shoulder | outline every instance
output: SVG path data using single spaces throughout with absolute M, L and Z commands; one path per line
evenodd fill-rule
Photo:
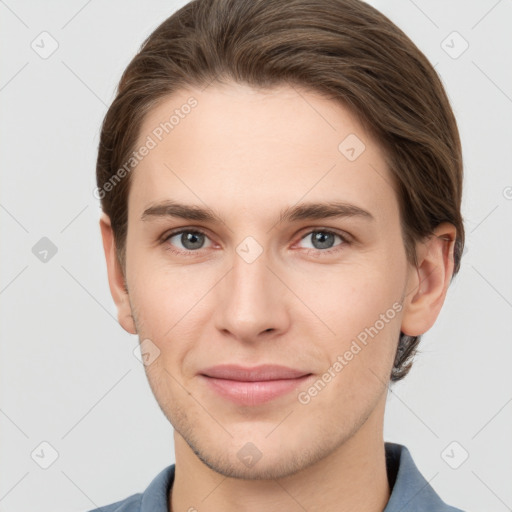
M 142 493 L 137 493 L 123 500 L 104 506 L 87 511 L 89 512 L 139 512 L 141 509 L 141 505 Z
M 169 490 L 173 483 L 174 479 L 174 475 L 175 465 L 171 465 L 162 470 L 151 482 L 145 491 L 141 493 L 134 494 L 123 500 L 93 509 L 86 512 L 169 512 L 168 501 Z
M 419 512 L 464 512 L 459 509 L 446 504 L 435 491 L 427 480 L 422 475 L 414 462 L 412 457 L 408 449 L 402 445 L 391 443 L 385 443 L 388 474 L 390 479 L 391 495 L 384 512 L 406 512 L 410 511 Z

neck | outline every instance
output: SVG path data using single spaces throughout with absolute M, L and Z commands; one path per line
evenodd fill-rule
M 359 509 L 368 512 L 382 512 L 389 500 L 390 492 L 387 475 L 382 426 L 384 406 L 381 411 L 374 410 L 372 415 L 358 431 L 328 456 L 292 475 L 274 480 L 248 480 L 225 477 L 206 466 L 190 448 L 181 435 L 175 432 L 175 442 L 176 464 L 170 512 L 185 510 L 199 510 L 203 512 L 237 512 L 241 510 L 248 512 L 266 511 L 315 512 L 352 512 Z

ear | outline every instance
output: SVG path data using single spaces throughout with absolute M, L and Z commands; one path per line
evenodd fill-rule
M 112 297 L 117 307 L 118 313 L 118 320 L 120 324 L 125 330 L 131 334 L 137 334 L 134 319 L 133 319 L 129 297 L 122 268 L 118 260 L 110 218 L 103 212 L 100 218 L 100 226 L 107 267 L 109 285 Z
M 426 240 L 419 243 L 416 248 L 418 264 L 415 268 L 411 265 L 407 287 L 407 294 L 404 300 L 404 313 L 402 319 L 401 331 L 405 334 L 411 336 L 418 336 L 423 334 L 431 328 L 435 322 L 443 305 L 453 273 L 454 265 L 453 254 L 456 237 L 456 229 L 451 223 L 441 223 Z

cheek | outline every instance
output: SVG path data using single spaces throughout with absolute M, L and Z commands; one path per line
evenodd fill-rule
M 326 371 L 335 364 L 331 371 L 337 378 L 326 375 L 326 379 L 332 378 L 336 382 L 331 389 L 343 388 L 346 392 L 354 387 L 359 398 L 366 392 L 379 387 L 388 381 L 394 358 L 400 332 L 402 312 L 401 300 L 404 283 L 401 277 L 403 271 L 398 257 L 393 261 L 383 258 L 379 261 L 334 270 L 330 269 L 329 276 L 316 276 L 316 280 L 308 278 L 308 285 L 303 281 L 303 295 L 309 302 L 311 308 L 328 328 L 317 342 L 317 346 L 321 352 Z
M 319 318 L 329 326 L 334 338 L 340 338 L 355 337 L 361 331 L 372 326 L 379 321 L 378 326 L 382 329 L 380 319 L 383 314 L 386 326 L 390 323 L 396 323 L 397 311 L 403 288 L 403 282 L 397 278 L 393 270 L 385 271 L 378 268 L 365 266 L 359 269 L 349 268 L 333 271 L 327 276 L 316 276 L 303 283 L 301 290 L 302 295 L 311 305 L 311 309 L 317 313 Z
M 387 388 L 394 359 L 400 331 L 402 309 L 398 286 L 384 287 L 372 279 L 365 281 L 358 281 L 359 287 L 354 287 L 332 293 L 329 299 L 317 300 L 316 305 L 319 311 L 324 306 L 325 322 L 334 333 L 317 339 L 317 346 L 324 362 L 323 373 L 319 373 L 318 378 L 309 388 L 299 390 L 297 397 L 300 404 L 306 405 L 310 404 L 319 411 L 329 410 L 333 421 L 350 428 L 360 415 L 364 415 L 373 408 Z
M 139 337 L 148 338 L 157 345 L 165 359 L 172 357 L 176 359 L 179 355 L 187 350 L 194 337 L 198 337 L 204 323 L 205 309 L 208 301 L 203 300 L 205 295 L 215 282 L 214 276 L 206 269 L 200 271 L 197 267 L 191 266 L 178 268 L 162 264 L 161 260 L 153 260 L 149 257 L 143 258 L 139 261 L 134 257 L 128 269 L 130 294 L 130 299 L 137 313 L 137 320 L 140 328 Z M 179 343 L 174 342 L 179 339 Z

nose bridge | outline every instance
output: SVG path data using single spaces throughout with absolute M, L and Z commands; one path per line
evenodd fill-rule
M 233 259 L 233 266 L 231 274 L 231 290 L 233 297 L 238 299 L 240 306 L 246 306 L 248 302 L 252 302 L 256 305 L 259 300 L 268 298 L 264 297 L 272 291 L 268 287 L 265 289 L 268 279 L 269 270 L 267 268 L 268 260 L 267 255 L 262 254 L 255 258 L 251 255 L 251 259 L 246 259 L 245 255 L 240 254 L 242 248 L 238 247 Z M 249 255 L 250 251 L 246 254 Z
M 225 332 L 229 331 L 233 335 L 241 339 L 253 339 L 263 332 L 271 330 L 279 332 L 286 328 L 287 322 L 287 310 L 282 285 L 267 267 L 270 263 L 268 255 L 262 247 L 258 248 L 252 240 L 247 240 L 238 245 L 233 256 L 231 270 L 228 274 L 219 299 L 220 303 L 218 307 L 217 328 Z

